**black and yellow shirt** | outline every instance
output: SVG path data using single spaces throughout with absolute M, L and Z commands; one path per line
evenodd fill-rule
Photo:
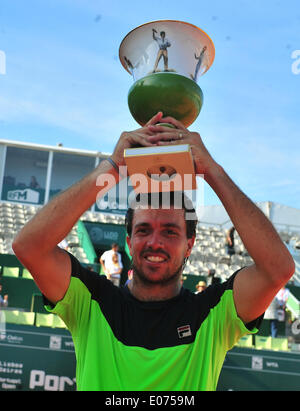
M 48 310 L 58 314 L 65 322 L 73 338 L 77 362 L 76 377 L 78 390 L 122 391 L 182 391 L 215 390 L 226 353 L 242 335 L 257 332 L 254 323 L 246 327 L 237 315 L 233 298 L 233 285 L 235 274 L 226 282 L 208 287 L 203 293 L 194 294 L 183 287 L 179 295 L 169 300 L 156 302 L 143 302 L 134 298 L 127 287 L 118 288 L 103 276 L 84 269 L 72 255 L 72 274 L 69 287 L 63 299 L 53 307 L 47 306 Z

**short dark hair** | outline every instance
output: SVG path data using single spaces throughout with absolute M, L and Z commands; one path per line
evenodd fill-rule
M 125 224 L 128 236 L 131 237 L 132 231 L 132 223 L 135 209 L 145 209 L 150 208 L 154 209 L 172 207 L 184 210 L 185 214 L 184 213 L 186 224 L 186 232 L 187 238 L 191 238 L 196 235 L 196 227 L 198 222 L 197 215 L 192 202 L 189 198 L 185 193 L 180 191 L 176 192 L 170 191 L 172 192 L 146 193 L 141 193 L 137 195 L 134 199 L 129 205 L 126 215 L 125 220 Z

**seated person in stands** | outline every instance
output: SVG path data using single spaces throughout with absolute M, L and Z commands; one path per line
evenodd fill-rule
M 40 187 L 40 186 L 35 176 L 32 176 L 31 179 L 29 186 L 30 188 L 35 189 L 39 189 Z
M 196 291 L 195 293 L 197 294 L 204 291 L 207 287 L 207 285 L 205 281 L 199 281 L 196 285 Z
M 183 124 L 171 117 L 163 118 L 161 111 L 143 127 L 133 131 L 122 133 L 110 158 L 104 160 L 87 176 L 54 198 L 29 221 L 14 240 L 13 249 L 23 265 L 29 269 L 41 291 L 47 299 L 47 309 L 59 315 L 66 323 L 73 337 L 77 361 L 76 381 L 78 390 L 137 391 L 153 390 L 172 391 L 215 390 L 226 353 L 242 335 L 256 332 L 262 315 L 276 294 L 293 275 L 295 267 L 293 259 L 271 223 L 263 213 L 234 183 L 220 164 L 216 162 L 205 146 L 199 133 L 189 131 Z M 253 259 L 253 264 L 235 272 L 226 282 L 208 287 L 203 293 L 196 294 L 182 287 L 182 270 L 193 248 L 197 221 L 194 211 L 186 205 L 185 196 L 180 207 L 173 200 L 167 208 L 161 200 L 157 207 L 143 207 L 150 203 L 132 205 L 128 210 L 126 222 L 128 236 L 127 242 L 132 258 L 133 278 L 126 287 L 116 287 L 103 276 L 87 271 L 72 255 L 56 246 L 70 231 L 82 214 L 119 181 L 127 176 L 119 168 L 125 165 L 124 148 L 161 145 L 190 144 L 196 174 L 202 176 L 220 199 L 246 248 Z M 173 123 L 175 129 L 170 129 L 156 123 Z
M 235 250 L 234 237 L 235 229 L 236 228 L 232 227 L 227 231 L 226 236 L 226 245 L 227 253 L 230 257 L 231 256 L 235 254 Z
M 0 341 L 3 339 L 5 339 L 6 333 L 6 320 L 4 310 L 3 312 L 2 308 L 6 308 L 8 305 L 8 296 L 6 293 L 2 298 L 2 284 L 0 284 Z
M 221 281 L 220 277 L 218 277 L 217 278 L 215 269 L 210 269 L 207 276 L 207 286 L 220 283 Z
M 2 298 L 2 284 L 0 284 L 0 310 L 1 312 L 1 307 L 5 307 L 5 309 L 8 305 L 8 296 L 6 293 Z
M 112 281 L 114 285 L 119 286 L 120 284 L 120 280 L 122 269 L 122 268 L 119 262 L 119 258 L 118 253 L 114 253 L 111 258 L 111 262 L 110 263 L 106 265 L 106 270 L 107 278 L 111 281 Z
M 113 273 L 114 275 L 114 281 L 113 281 L 115 285 L 119 285 L 120 281 L 120 277 L 123 267 L 121 256 L 119 252 L 119 247 L 117 243 L 113 243 L 110 250 L 105 251 L 101 256 L 99 260 L 102 267 L 103 272 L 106 274 L 108 279 L 112 280 L 111 274 Z M 113 257 L 115 260 L 117 255 L 118 262 L 114 261 L 113 262 Z

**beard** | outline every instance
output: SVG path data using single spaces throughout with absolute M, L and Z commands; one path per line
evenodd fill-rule
M 146 286 L 156 285 L 158 284 L 162 285 L 166 285 L 175 281 L 179 279 L 186 263 L 186 259 L 184 258 L 183 262 L 179 265 L 178 269 L 171 273 L 168 271 L 158 279 L 151 277 L 151 275 L 146 275 L 135 265 L 134 258 L 132 262 L 133 275 L 142 283 Z

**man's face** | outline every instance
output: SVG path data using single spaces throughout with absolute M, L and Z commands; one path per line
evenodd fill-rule
M 134 272 L 146 284 L 165 283 L 180 277 L 181 269 L 185 257 L 189 256 L 193 245 L 194 239 L 187 239 L 186 234 L 186 225 L 184 217 L 184 210 L 171 208 L 172 209 L 161 209 L 155 210 L 151 209 L 145 210 L 136 210 L 134 214 L 132 226 L 132 233 L 131 237 L 127 239 L 130 252 L 132 256 Z

